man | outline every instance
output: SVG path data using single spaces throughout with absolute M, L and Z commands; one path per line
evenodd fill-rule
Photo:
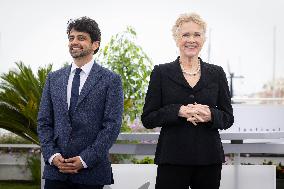
M 93 54 L 97 53 L 99 49 L 101 37 L 101 33 L 97 23 L 93 20 L 87 17 L 84 17 L 68 22 L 67 32 L 69 41 L 69 50 L 74 62 L 69 66 L 49 74 L 46 81 L 42 96 L 38 118 L 38 132 L 45 164 L 43 176 L 45 180 L 45 189 L 101 189 L 106 185 L 113 184 L 111 165 L 108 158 L 108 151 L 118 136 L 121 124 L 123 108 L 123 91 L 120 77 L 112 72 L 98 65 L 93 59 Z

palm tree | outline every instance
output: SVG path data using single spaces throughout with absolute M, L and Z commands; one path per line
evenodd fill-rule
M 52 67 L 51 64 L 44 68 L 39 68 L 36 76 L 33 74 L 32 70 L 29 66 L 25 66 L 22 62 L 16 62 L 17 68 L 16 70 L 11 70 L 6 74 L 0 75 L 0 79 L 2 80 L 0 84 L 0 127 L 16 134 L 17 135 L 29 140 L 39 145 L 39 141 L 37 133 L 37 115 L 41 97 L 47 74 L 51 71 Z

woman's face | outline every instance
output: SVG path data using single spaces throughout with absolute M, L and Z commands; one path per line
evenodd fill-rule
M 180 55 L 183 56 L 190 58 L 198 56 L 199 52 L 200 52 L 205 41 L 205 36 L 203 28 L 199 25 L 193 22 L 186 22 L 182 24 L 177 32 L 177 40 L 176 42 L 178 47 L 180 51 Z

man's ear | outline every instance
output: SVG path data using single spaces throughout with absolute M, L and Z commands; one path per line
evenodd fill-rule
M 99 41 L 95 41 L 92 43 L 92 47 L 93 51 L 94 51 L 99 48 L 100 44 L 100 42 Z

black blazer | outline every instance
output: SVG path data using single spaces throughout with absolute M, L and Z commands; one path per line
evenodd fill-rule
M 178 57 L 174 62 L 159 65 L 155 66 L 152 72 L 141 119 L 144 127 L 148 128 L 161 127 L 161 130 L 156 150 L 155 163 L 160 164 L 191 165 L 206 165 L 220 163 L 224 162 L 224 153 L 218 129 L 226 129 L 232 126 L 234 120 L 229 89 L 225 73 L 221 67 L 203 62 L 200 58 L 201 70 L 201 78 L 193 88 L 186 81 L 181 70 Z M 179 109 L 183 105 L 192 104 L 195 102 L 209 106 L 212 114 L 212 121 L 205 123 L 198 123 L 198 126 L 194 126 L 191 122 L 187 122 L 186 119 L 178 116 Z

